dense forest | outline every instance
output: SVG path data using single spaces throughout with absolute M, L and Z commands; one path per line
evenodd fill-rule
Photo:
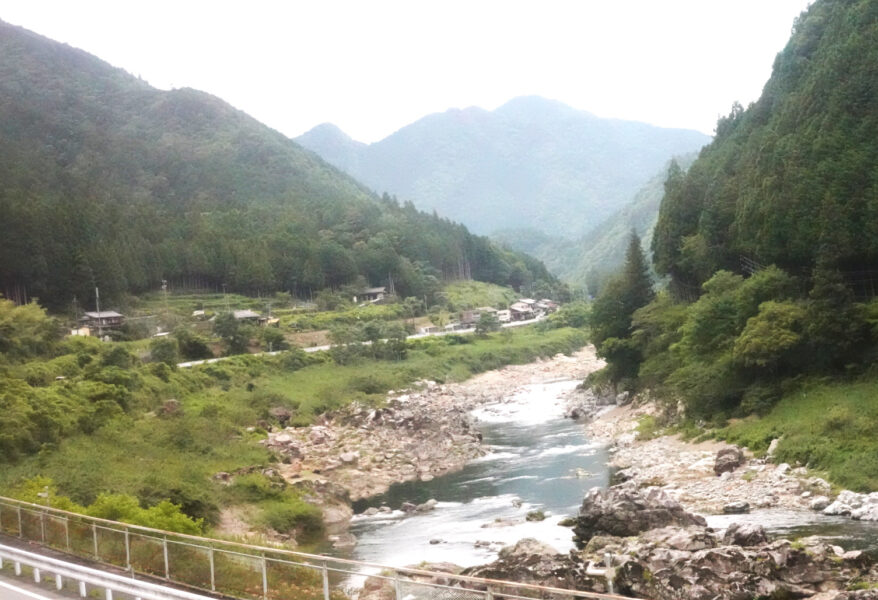
M 54 309 L 67 308 L 76 296 L 81 306 L 92 306 L 95 286 L 108 301 L 159 286 L 163 278 L 177 287 L 191 285 L 251 293 L 284 290 L 299 294 L 349 283 L 393 284 L 400 296 L 429 296 L 444 280 L 469 278 L 519 287 L 539 282 L 558 284 L 539 261 L 505 250 L 453 222 L 423 213 L 386 195 L 380 198 L 295 143 L 216 98 L 188 88 L 162 92 L 88 54 L 0 22 L 0 225 L 0 293 L 20 302 L 33 298 Z
M 671 172 L 653 241 L 656 268 L 682 286 L 699 286 L 718 269 L 739 270 L 743 259 L 761 267 L 774 264 L 794 274 L 809 273 L 822 253 L 844 271 L 860 271 L 878 267 L 878 42 L 878 4 L 866 1 L 830 0 L 816 3 L 796 21 L 790 42 L 774 61 L 773 72 L 759 100 L 745 110 L 739 106 L 718 122 L 715 141 L 704 149 L 693 166 L 685 174 L 676 168 Z
M 860 490 L 878 490 L 875 393 L 876 379 L 874 364 L 878 349 L 878 193 L 878 3 L 866 0 L 823 0 L 815 3 L 797 21 L 790 42 L 777 58 L 762 97 L 745 110 L 738 106 L 717 124 L 717 136 L 686 172 L 671 163 L 652 244 L 655 270 L 669 276 L 670 286 L 652 297 L 650 276 L 638 237 L 631 235 L 625 271 L 608 283 L 592 307 L 593 341 L 610 365 L 596 379 L 631 389 L 648 389 L 669 400 L 669 411 L 682 406 L 689 423 L 724 428 L 730 418 L 781 411 L 784 416 L 757 428 L 749 419 L 730 430 L 754 450 L 764 449 L 772 439 L 782 437 L 777 458 L 829 471 L 838 482 Z

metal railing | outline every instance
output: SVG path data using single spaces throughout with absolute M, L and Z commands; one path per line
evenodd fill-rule
M 392 588 L 395 600 L 531 600 L 536 598 L 614 600 L 622 600 L 623 596 L 448 574 L 409 568 L 397 568 L 371 563 L 175 533 L 91 517 L 45 506 L 0 497 L 0 533 L 36 543 L 69 554 L 120 568 L 130 573 L 150 576 L 192 589 L 245 600 L 345 600 L 351 596 L 339 585 L 353 578 L 373 578 Z M 587 573 L 594 577 L 612 576 L 607 570 L 592 566 Z
M 5 545 L 0 545 L 0 570 L 6 561 L 12 564 L 15 576 L 23 576 L 23 566 L 30 569 L 34 582 L 40 584 L 45 577 L 53 579 L 57 590 L 62 591 L 65 586 L 65 581 L 74 583 L 80 597 L 87 598 L 90 589 L 104 590 L 103 596 L 108 600 L 113 600 L 113 593 L 125 594 L 140 600 L 213 600 L 207 596 L 165 587 L 152 583 L 51 558 Z

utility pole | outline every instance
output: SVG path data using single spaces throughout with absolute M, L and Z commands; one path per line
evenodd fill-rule
M 96 299 L 96 307 L 98 318 L 97 317 L 98 325 L 98 335 L 99 339 L 102 339 L 102 320 L 100 308 L 99 289 L 96 285 L 95 289 Z
M 226 306 L 227 313 L 231 313 L 230 309 L 228 297 L 226 291 L 226 283 L 223 283 L 222 286 L 224 298 Z
M 162 279 L 162 287 L 164 298 L 164 309 L 165 325 L 168 326 L 169 324 L 169 319 L 168 296 L 168 285 L 166 279 Z

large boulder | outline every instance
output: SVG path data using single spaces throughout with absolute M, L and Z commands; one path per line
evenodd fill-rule
M 574 540 L 579 548 L 583 548 L 590 538 L 596 535 L 623 536 L 632 536 L 644 531 L 673 525 L 685 527 L 690 526 L 706 526 L 706 522 L 702 517 L 685 511 L 681 505 L 659 488 L 640 489 L 630 483 L 604 489 L 594 488 L 586 494 L 574 527 Z
M 758 597 L 785 598 L 809 598 L 821 592 L 844 590 L 853 581 L 869 577 L 870 560 L 862 553 L 845 551 L 808 537 L 795 543 L 785 540 L 744 547 L 737 545 L 725 545 L 689 551 L 663 546 L 652 534 L 626 540 L 615 559 L 617 563 L 616 589 L 622 593 L 655 600 L 678 600 L 684 598 L 702 600 L 747 600 Z
M 857 520 L 878 521 L 878 492 L 874 492 L 869 494 L 860 494 L 848 490 L 844 490 L 837 496 L 836 500 L 823 509 L 823 513 L 829 515 L 845 515 Z
M 553 548 L 535 539 L 525 538 L 513 546 L 502 548 L 495 562 L 465 569 L 461 575 L 489 579 L 513 581 L 569 589 L 604 589 L 602 582 L 585 577 L 585 566 L 569 554 L 560 554 Z M 485 586 L 467 583 L 466 587 L 485 590 Z
M 720 450 L 716 455 L 714 467 L 714 473 L 718 476 L 724 473 L 733 471 L 743 464 L 745 459 L 743 452 L 740 448 L 734 447 L 728 447 Z
M 762 525 L 751 523 L 731 523 L 727 529 L 723 537 L 723 543 L 727 545 L 748 546 L 755 546 L 768 543 L 768 538 Z

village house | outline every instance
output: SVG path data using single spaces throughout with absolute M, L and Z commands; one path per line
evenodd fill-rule
M 367 288 L 363 290 L 357 295 L 353 296 L 353 302 L 355 303 L 368 302 L 373 303 L 384 299 L 387 294 L 386 287 L 375 287 L 371 288 Z
M 265 322 L 266 318 L 254 311 L 247 309 L 237 310 L 232 312 L 234 319 L 238 321 L 242 321 L 252 323 L 261 323 Z
M 532 305 L 521 300 L 512 304 L 509 309 L 510 311 L 512 321 L 520 321 L 530 319 L 534 317 L 534 309 Z M 535 304 L 535 300 L 531 302 Z
M 496 315 L 499 322 L 502 323 L 506 323 L 510 322 L 512 318 L 511 316 L 511 312 L 508 308 L 503 310 L 498 310 Z
M 460 315 L 460 322 L 466 326 L 473 326 L 480 321 L 482 314 L 494 314 L 496 317 L 497 309 L 490 307 L 477 307 L 479 308 L 462 311 Z
M 537 309 L 547 314 L 555 312 L 559 307 L 559 305 L 553 301 L 549 299 L 544 299 L 539 300 L 535 305 Z
M 124 324 L 125 318 L 122 314 L 114 311 L 102 311 L 98 312 L 85 312 L 83 317 L 80 320 L 81 325 L 90 329 L 111 329 L 120 327 Z

